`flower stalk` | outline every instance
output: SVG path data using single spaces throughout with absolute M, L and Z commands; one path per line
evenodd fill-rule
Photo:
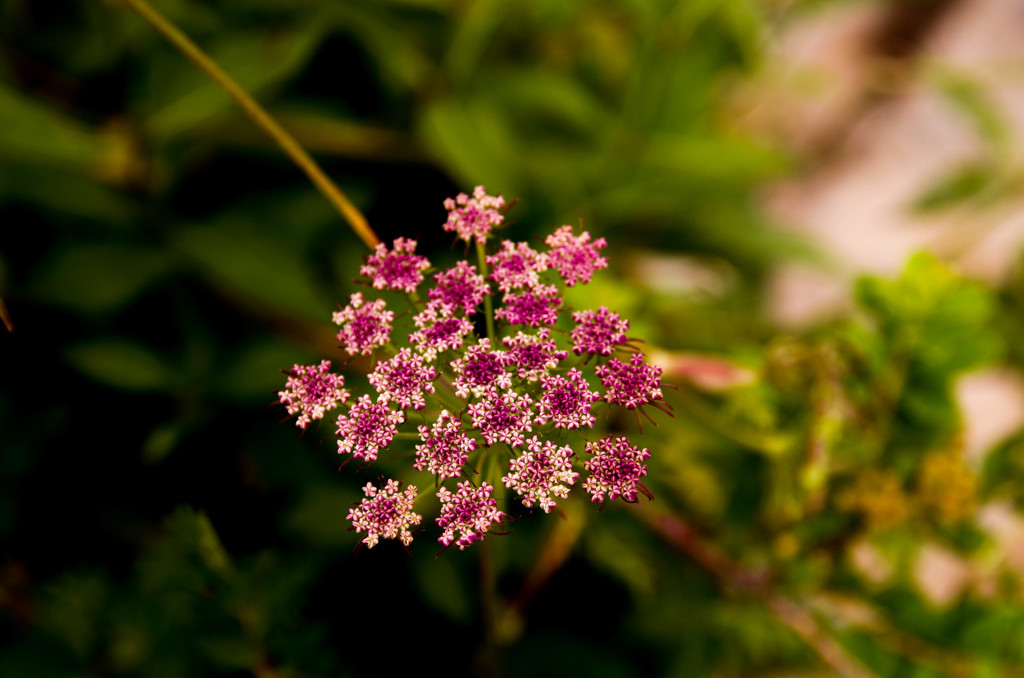
M 372 250 L 380 241 L 362 213 L 352 203 L 289 132 L 284 129 L 271 115 L 212 59 L 176 26 L 154 8 L 145 0 L 120 0 L 149 24 L 229 95 L 255 124 L 266 132 L 307 176 L 317 188 L 332 204 L 347 222 L 355 234 Z

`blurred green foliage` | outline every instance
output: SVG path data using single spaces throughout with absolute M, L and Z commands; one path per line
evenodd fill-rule
M 459 674 L 741 676 L 774 675 L 1005 676 L 1023 673 L 1021 581 L 1015 565 L 972 516 L 984 502 L 1008 499 L 1016 520 L 1024 500 L 1024 437 L 1013 436 L 973 470 L 962 461 L 963 424 L 952 388 L 963 372 L 1000 361 L 1020 366 L 1022 281 L 996 291 L 960 278 L 933 257 L 917 256 L 898 280 L 861 280 L 855 316 L 782 337 L 759 315 L 765 273 L 801 248 L 772 229 L 755 201 L 759 185 L 792 169 L 790 155 L 734 122 L 728 93 L 763 64 L 765 36 L 789 16 L 821 2 L 617 0 L 344 0 L 158 0 L 156 4 L 282 121 L 368 216 L 381 238 L 415 237 L 436 262 L 447 257 L 441 200 L 480 183 L 519 202 L 509 231 L 522 240 L 577 221 L 608 240 L 613 269 L 566 303 L 615 305 L 666 357 L 675 418 L 645 429 L 655 502 L 624 508 L 568 502 L 562 520 L 523 519 L 508 537 L 491 537 L 500 603 L 489 635 L 481 618 L 481 566 L 473 552 L 437 554 L 429 542 L 357 553 L 345 516 L 359 489 L 315 431 L 297 440 L 273 402 L 285 368 L 334 352 L 329 312 L 351 293 L 364 248 L 302 176 L 205 76 L 116 0 L 0 1 L 0 289 L 17 329 L 0 336 L 0 638 L 0 676 L 391 675 L 440 663 Z M 954 74 L 936 71 L 936 83 L 987 143 L 981 157 L 942 176 L 916 207 L 989 206 L 1020 186 L 1012 158 L 1013 130 L 993 112 L 982 89 Z M 927 547 L 940 549 L 972 573 L 949 600 L 936 600 L 915 569 Z M 661 256 L 700 272 L 708 284 L 679 287 L 648 273 Z M 710 370 L 732 378 L 715 388 L 699 377 Z

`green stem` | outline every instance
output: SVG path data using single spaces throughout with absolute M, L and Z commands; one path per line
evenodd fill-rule
M 327 176 L 319 166 L 288 132 L 275 121 L 264 109 L 185 34 L 144 0 L 120 0 L 149 24 L 236 101 L 250 119 L 273 139 L 299 168 L 303 170 L 320 192 L 333 204 L 355 233 L 371 250 L 381 242 L 362 214 Z
M 487 336 L 491 339 L 492 344 L 497 341 L 497 337 L 495 329 L 493 303 L 490 293 L 484 296 L 485 307 Z M 476 247 L 479 263 L 480 273 L 486 282 L 489 272 L 486 261 L 486 251 L 483 243 L 477 240 Z

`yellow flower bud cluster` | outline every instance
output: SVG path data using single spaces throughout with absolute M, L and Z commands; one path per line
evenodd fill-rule
M 859 471 L 852 484 L 838 494 L 836 504 L 841 511 L 863 515 L 868 531 L 877 531 L 897 526 L 916 516 L 932 520 L 941 525 L 953 525 L 971 517 L 977 505 L 978 477 L 967 467 L 958 450 L 944 450 L 926 455 L 921 464 L 912 493 L 906 491 L 902 480 L 896 472 L 886 469 L 870 468 Z
M 837 506 L 843 511 L 862 514 L 869 531 L 884 530 L 906 522 L 910 514 L 910 501 L 902 486 L 902 482 L 897 474 L 890 470 L 869 468 L 860 472 L 851 486 L 842 491 L 837 498 Z
M 965 464 L 961 454 L 956 450 L 934 452 L 925 457 L 917 478 L 916 499 L 920 505 L 923 513 L 933 518 L 936 522 L 947 525 L 961 522 L 972 515 L 977 505 L 978 478 Z

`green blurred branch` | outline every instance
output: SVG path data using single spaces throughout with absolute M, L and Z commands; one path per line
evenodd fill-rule
M 162 35 L 238 103 L 251 120 L 271 136 L 295 164 L 306 173 L 310 180 L 336 208 L 359 238 L 372 250 L 380 241 L 365 218 L 289 132 L 282 127 L 244 90 L 205 53 L 180 30 L 144 0 L 120 0 Z

